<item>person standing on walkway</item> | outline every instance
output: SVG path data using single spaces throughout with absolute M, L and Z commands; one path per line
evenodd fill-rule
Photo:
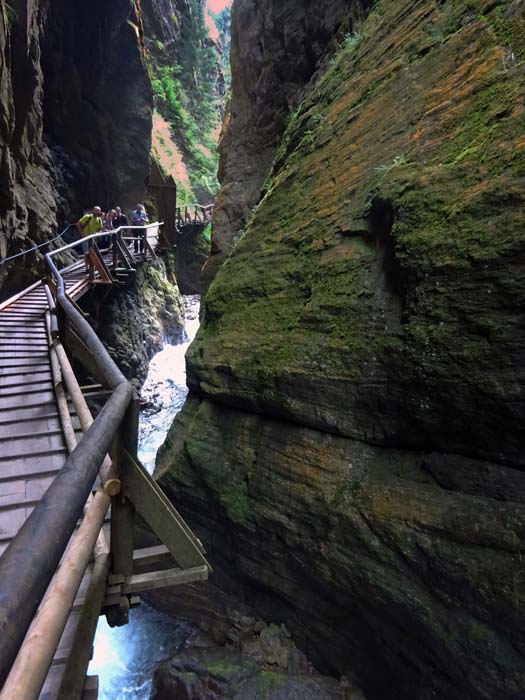
M 115 234 L 114 238 L 117 237 L 122 245 L 125 245 L 123 238 L 123 232 L 125 236 L 127 233 L 126 231 L 122 232 L 117 230 L 128 226 L 128 222 L 127 218 L 120 207 L 116 205 L 115 209 L 116 215 L 113 221 L 113 225 L 114 229 L 119 232 Z
M 147 215 L 143 204 L 137 204 L 136 209 L 132 211 L 131 216 L 131 222 L 133 226 L 139 226 L 143 224 L 147 224 L 149 220 Z M 145 228 L 136 230 L 136 234 L 140 241 L 140 252 L 143 253 L 144 251 L 144 238 L 146 234 L 146 229 Z M 136 239 L 134 242 L 134 252 L 137 253 L 139 249 L 138 241 Z
M 113 221 L 114 228 L 117 229 L 123 227 L 128 226 L 127 218 L 120 207 L 116 205 L 115 209 L 116 213 L 116 217 Z
M 107 214 L 105 219 L 104 230 L 110 232 L 117 228 L 115 224 L 115 220 L 117 216 L 117 213 L 115 209 L 111 209 Z M 108 232 L 108 235 L 102 239 L 102 247 L 106 248 L 110 246 L 112 237 Z
M 99 206 L 95 206 L 92 210 L 92 214 L 86 214 L 79 219 L 75 224 L 75 226 L 81 237 L 84 238 L 100 231 L 104 228 L 104 225 L 101 216 L 101 209 Z M 86 271 L 89 271 L 88 259 L 89 241 L 82 241 L 82 251 L 85 256 Z

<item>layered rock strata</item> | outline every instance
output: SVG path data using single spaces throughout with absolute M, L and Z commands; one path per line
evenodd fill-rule
M 354 25 L 312 80 L 286 128 L 261 201 L 232 254 L 220 270 L 205 300 L 203 325 L 188 358 L 190 398 L 171 431 L 158 460 L 157 477 L 206 544 L 218 580 L 269 619 L 284 620 L 323 672 L 358 674 L 368 698 L 519 700 L 525 686 L 523 540 L 525 533 L 523 303 L 525 141 L 524 136 L 525 5 L 521 0 L 447 3 L 379 0 L 360 26 Z M 240 19 L 248 17 L 243 39 L 256 38 L 258 60 L 287 84 L 289 56 L 283 53 L 274 67 L 273 24 L 259 23 L 249 0 L 238 0 L 234 16 L 234 42 L 242 42 Z M 231 129 L 223 148 L 247 163 L 268 133 L 263 117 L 245 138 Z M 249 65 L 236 62 L 232 104 L 251 87 L 253 103 L 267 95 L 265 82 L 250 79 Z M 257 4 L 263 18 L 275 5 L 269 1 Z M 305 3 L 287 3 L 301 18 Z M 285 25 L 288 36 L 294 35 L 293 12 Z

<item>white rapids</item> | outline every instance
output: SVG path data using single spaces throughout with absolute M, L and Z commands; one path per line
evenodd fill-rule
M 143 604 L 130 612 L 130 623 L 124 627 L 112 629 L 108 626 L 104 617 L 100 618 L 94 644 L 94 655 L 87 674 L 99 676 L 99 700 L 149 700 L 152 674 L 157 662 L 181 649 L 188 638 L 193 635 L 194 629 L 187 623 L 175 620 Z M 163 442 L 174 417 L 182 407 L 187 394 L 185 364 L 185 354 L 199 327 L 199 308 L 200 298 L 196 296 L 184 296 L 185 330 L 183 341 L 177 345 L 166 345 L 150 362 L 148 375 L 141 392 L 142 399 L 147 402 L 146 408 L 141 411 L 139 426 L 139 458 L 151 474 L 154 470 L 156 453 Z

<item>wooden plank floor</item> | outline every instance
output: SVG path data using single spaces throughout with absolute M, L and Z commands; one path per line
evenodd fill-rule
M 55 398 L 45 319 L 48 303 L 44 288 L 41 284 L 29 288 L 10 302 L 5 302 L 0 310 L 0 556 L 14 537 L 61 467 L 68 455 Z M 56 700 L 65 666 L 74 637 L 80 614 L 80 603 L 71 612 L 51 668 L 39 700 Z M 67 292 L 77 301 L 90 287 L 90 281 L 82 259 L 61 270 Z M 77 600 L 83 600 L 91 575 L 90 567 L 82 581 Z M 86 686 L 85 698 L 96 699 L 96 690 L 91 678 Z M 108 251 L 102 254 L 106 265 L 112 266 L 112 254 Z M 134 258 L 142 261 L 142 255 L 138 254 Z

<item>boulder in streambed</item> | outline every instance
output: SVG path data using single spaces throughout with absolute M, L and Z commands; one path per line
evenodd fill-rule
M 347 683 L 339 683 L 334 679 L 316 675 L 298 675 L 294 676 L 262 667 L 249 658 L 234 650 L 191 648 L 165 662 L 155 671 L 151 700 L 219 700 L 223 698 L 238 700 L 362 700 L 364 696 L 357 689 L 351 689 Z

